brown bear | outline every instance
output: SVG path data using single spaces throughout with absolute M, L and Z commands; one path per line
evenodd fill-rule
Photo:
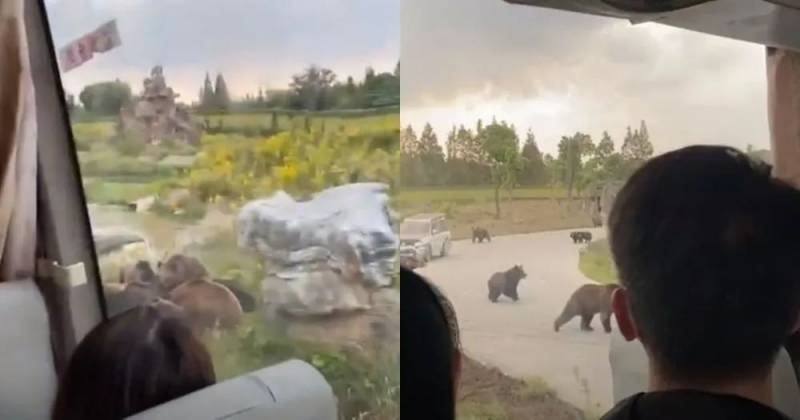
M 132 266 L 127 267 L 120 269 L 120 282 L 123 286 L 123 292 L 131 296 L 136 296 L 142 301 L 155 299 L 164 295 L 164 291 L 157 275 L 152 268 L 149 262 L 141 260 Z
M 236 327 L 241 321 L 243 312 L 239 302 L 231 291 L 226 287 L 208 280 L 192 280 L 181 284 L 171 291 L 168 296 L 169 300 L 181 307 L 186 313 L 195 331 L 201 334 L 205 331 L 216 328 L 229 329 Z
M 174 254 L 168 258 L 163 262 L 159 262 L 158 267 L 160 280 L 166 290 L 171 290 L 182 283 L 191 281 L 208 279 L 210 276 L 204 265 L 196 258 L 181 254 Z
M 592 238 L 591 232 L 585 231 L 576 231 L 570 233 L 570 236 L 573 241 L 573 243 L 587 243 L 591 242 Z
M 562 312 L 554 323 L 554 329 L 557 333 L 561 326 L 565 324 L 576 316 L 581 316 L 581 329 L 584 331 L 594 331 L 590 324 L 595 314 L 600 314 L 604 331 L 610 334 L 611 330 L 611 325 L 610 321 L 612 312 L 611 303 L 611 298 L 613 293 L 619 286 L 615 284 L 606 285 L 590 284 L 586 284 L 579 287 L 571 296 L 567 302 Z
M 103 288 L 106 298 L 106 302 L 109 309 L 112 313 L 117 313 L 157 299 L 163 297 L 164 291 L 160 284 L 158 277 L 148 262 L 139 260 L 136 264 L 121 269 L 119 275 L 119 283 L 104 283 Z
M 491 237 L 487 229 L 479 227 L 472 227 L 472 242 L 474 243 L 476 242 L 481 243 L 485 240 L 491 243 Z
M 159 275 L 162 286 L 166 292 L 168 299 L 182 307 L 186 312 L 196 331 L 201 332 L 216 327 L 227 329 L 235 327 L 241 321 L 243 310 L 240 301 L 232 291 L 227 287 L 214 281 L 205 267 L 198 259 L 181 254 L 175 254 L 159 265 Z
M 489 294 L 489 300 L 494 303 L 496 302 L 501 295 L 505 295 L 510 298 L 515 302 L 519 300 L 517 289 L 519 282 L 527 276 L 521 265 L 517 265 L 504 272 L 500 272 L 493 274 L 487 282 Z

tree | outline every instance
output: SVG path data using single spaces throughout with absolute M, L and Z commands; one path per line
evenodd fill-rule
M 200 92 L 200 105 L 201 109 L 205 112 L 210 112 L 214 110 L 216 106 L 215 103 L 215 94 L 213 86 L 208 73 L 206 73 L 204 81 L 203 87 Z
M 574 188 L 579 178 L 583 164 L 584 157 L 591 154 L 594 149 L 590 135 L 588 135 L 579 132 L 570 137 L 564 135 L 558 145 L 558 157 L 560 173 L 560 180 L 566 185 L 568 192 L 568 199 L 571 203 Z
M 446 178 L 444 175 L 445 163 L 445 157 L 444 152 L 432 127 L 429 123 L 426 123 L 420 136 L 419 141 L 419 153 L 425 178 L 426 185 L 441 185 Z
M 622 156 L 625 161 L 627 173 L 631 173 L 653 155 L 653 147 L 649 139 L 649 134 L 645 122 L 641 121 L 640 129 L 632 133 L 630 127 L 627 128 L 626 136 L 621 149 Z
M 213 103 L 216 110 L 221 111 L 229 111 L 231 102 L 229 94 L 226 83 L 222 74 L 220 72 L 216 78 L 214 90 L 214 99 Z
M 607 160 L 614 152 L 615 147 L 612 139 L 607 131 L 604 131 L 601 139 L 598 143 L 595 149 L 595 157 L 603 161 Z
M 370 66 L 368 66 L 365 71 L 365 76 L 364 83 L 367 84 L 375 77 L 375 70 Z
M 417 156 L 419 153 L 419 142 L 415 133 L 411 125 L 408 125 L 402 132 L 400 136 L 400 144 L 401 154 L 409 156 Z
M 85 87 L 78 96 L 85 110 L 98 115 L 118 115 L 122 107 L 131 101 L 132 95 L 130 86 L 126 83 L 116 79 L 115 81 L 103 82 L 92 84 Z
M 256 103 L 257 103 L 259 107 L 263 107 L 265 103 L 265 98 L 264 93 L 262 88 L 259 88 L 258 95 L 256 99 Z
M 495 196 L 496 218 L 500 218 L 500 189 L 505 187 L 511 191 L 516 183 L 518 173 L 521 168 L 521 161 L 519 153 L 519 141 L 515 131 L 504 122 L 498 123 L 494 121 L 484 128 L 479 124 L 480 134 L 485 154 L 488 159 L 491 170 L 491 176 L 494 187 Z
M 446 145 L 446 158 L 448 162 L 456 159 L 457 139 L 457 131 L 455 125 L 454 125 L 451 130 L 448 134 Z
M 533 132 L 529 130 L 526 135 L 526 140 L 521 153 L 523 160 L 523 171 L 520 177 L 521 182 L 530 185 L 542 185 L 546 183 L 548 176 L 542 154 L 538 147 Z
M 74 95 L 67 92 L 66 94 L 65 92 L 65 100 L 68 112 L 71 114 L 74 113 L 77 108 L 77 106 Z
M 319 110 L 326 109 L 332 101 L 330 99 L 330 92 L 336 80 L 336 75 L 332 70 L 311 65 L 301 74 L 294 75 L 290 84 L 293 95 L 290 101 L 290 106 L 296 109 L 315 110 Z
M 602 183 L 610 180 L 619 179 L 623 177 L 622 171 L 623 167 L 622 162 L 622 156 L 615 151 L 614 143 L 607 131 L 604 131 L 601 139 L 593 150 L 590 157 L 583 167 L 579 180 L 579 188 L 582 189 L 593 184 Z

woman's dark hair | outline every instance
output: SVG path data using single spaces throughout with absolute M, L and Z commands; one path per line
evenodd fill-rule
M 432 285 L 412 271 L 401 267 L 401 390 L 401 411 L 404 418 L 425 418 L 447 420 L 455 419 L 455 368 L 459 354 L 458 329 L 455 313 L 446 298 Z
M 52 420 L 119 420 L 213 384 L 215 380 L 213 365 L 208 351 L 192 332 L 178 307 L 165 301 L 156 302 L 128 310 L 95 327 L 78 345 L 62 378 L 54 406 Z

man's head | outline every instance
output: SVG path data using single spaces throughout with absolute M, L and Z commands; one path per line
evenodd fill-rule
M 779 348 L 796 329 L 800 299 L 800 192 L 770 177 L 768 168 L 752 161 L 745 155 L 731 148 L 712 146 L 692 146 L 662 155 L 649 161 L 633 175 L 617 196 L 609 221 L 611 247 L 623 287 L 614 295 L 614 310 L 622 333 L 628 339 L 640 338 L 655 367 L 673 380 L 723 380 L 746 375 L 767 375 Z

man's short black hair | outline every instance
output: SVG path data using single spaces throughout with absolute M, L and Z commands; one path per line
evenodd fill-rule
M 640 336 L 660 369 L 675 379 L 725 379 L 744 374 L 768 373 L 780 347 L 784 343 L 797 319 L 800 300 L 800 192 L 781 181 L 771 178 L 768 167 L 754 161 L 735 149 L 718 146 L 691 146 L 653 158 L 637 171 L 618 194 L 609 219 L 610 244 L 622 284 L 628 291 L 630 310 Z
M 455 391 L 454 364 L 458 349 L 457 328 L 452 309 L 435 287 L 413 271 L 401 267 L 401 356 L 401 413 L 409 418 L 455 420 Z

